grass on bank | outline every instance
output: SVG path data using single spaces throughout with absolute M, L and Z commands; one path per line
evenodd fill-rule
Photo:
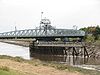
M 11 71 L 10 71 L 0 70 L 0 75 L 23 75 L 18 73 L 17 72 Z
M 0 75 L 25 75 L 23 74 L 10 69 L 6 66 L 0 66 Z
M 69 71 L 70 72 L 74 72 L 72 73 L 76 72 L 83 73 L 83 75 L 100 75 L 100 72 L 99 71 L 91 70 L 84 69 L 76 67 L 74 67 L 64 64 L 60 64 L 56 63 L 58 64 L 53 63 L 49 64 L 51 63 L 46 64 L 48 63 L 42 65 L 51 66 L 57 69 L 62 70 Z
M 89 70 L 84 69 L 70 66 L 65 64 L 62 64 L 54 62 L 47 62 L 41 61 L 37 59 L 29 60 L 25 60 L 19 57 L 14 57 L 8 56 L 2 55 L 4 56 L 0 56 L 0 59 L 8 59 L 13 60 L 17 62 L 24 63 L 22 62 L 27 63 L 28 63 L 34 66 L 39 66 L 39 65 L 51 67 L 55 68 L 59 70 L 63 70 L 71 72 L 75 73 L 74 72 L 84 73 L 82 74 L 84 75 L 100 75 L 100 72 L 99 71 Z M 25 74 L 21 74 L 15 71 L 9 69 L 8 67 L 4 66 L 2 67 L 0 67 L 0 75 L 23 75 Z

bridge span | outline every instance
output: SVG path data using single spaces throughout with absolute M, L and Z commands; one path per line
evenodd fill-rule
M 67 38 L 72 37 L 72 38 L 76 37 L 83 38 L 85 36 L 85 32 L 80 30 L 70 29 L 58 29 L 52 26 L 51 27 L 51 23 L 49 19 L 41 19 L 40 24 L 40 26 L 34 29 L 17 30 L 13 31 L 12 31 L 0 33 L 0 39 L 6 39 L 21 38 L 35 38 L 37 39 L 44 38 L 42 39 L 46 38 L 44 39 L 48 38 L 50 39 L 57 38 Z
M 58 38 L 71 37 L 84 37 L 85 36 L 85 32 L 80 30 L 64 29 L 51 29 L 49 30 L 48 28 L 46 32 L 44 29 L 26 29 L 28 30 L 24 30 L 12 31 L 8 32 L 0 33 L 0 37 L 1 39 L 4 38 L 44 38 L 49 37 L 47 38 L 53 37 Z

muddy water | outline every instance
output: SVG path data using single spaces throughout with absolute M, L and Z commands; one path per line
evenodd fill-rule
M 55 56 L 51 55 L 53 56 L 49 55 L 43 55 L 37 54 L 33 54 L 33 58 L 32 56 L 31 58 L 41 59 L 39 60 L 46 61 L 53 61 L 58 63 L 72 65 L 70 66 L 84 68 L 85 69 L 96 70 L 100 71 L 100 58 L 97 59 L 93 58 L 86 58 L 78 56 L 79 57 L 74 57 L 70 55 L 71 56 L 60 56 L 62 55 L 58 56 Z
M 54 55 L 50 56 L 52 55 L 47 55 L 33 54 L 33 57 L 30 57 L 30 54 L 29 47 L 24 47 L 16 45 L 9 44 L 0 42 L 0 55 L 6 55 L 16 57 L 16 56 L 21 57 L 25 59 L 37 58 L 38 59 L 45 61 L 55 61 L 59 63 L 65 63 L 71 65 L 75 65 L 73 66 L 80 67 L 90 69 L 96 70 L 94 69 L 99 70 L 100 70 L 100 58 L 97 59 L 93 58 L 85 58 L 85 59 L 82 57 L 74 57 L 73 59 L 73 56 L 52 56 Z
M 34 58 L 39 59 L 43 61 L 52 61 L 61 63 L 65 63 L 71 65 L 80 65 L 84 64 L 89 63 L 88 60 L 90 59 L 86 58 L 85 59 L 82 57 L 74 57 L 70 55 L 71 56 L 66 56 L 60 55 L 56 56 L 58 55 L 45 55 L 41 54 L 43 55 L 39 54 L 32 54 L 34 55 L 30 58 Z
M 6 55 L 16 57 L 21 57 L 25 59 L 30 59 L 29 47 L 28 49 L 28 47 L 24 47 L 16 45 L 9 44 L 0 42 L 0 55 Z
M 73 59 L 73 56 L 62 56 L 64 55 L 57 56 L 51 55 L 47 55 L 33 54 L 33 57 L 30 57 L 30 54 L 29 47 L 25 47 L 16 45 L 8 44 L 9 43 L 4 43 L 0 42 L 0 55 L 7 55 L 11 56 L 16 57 L 16 56 L 21 57 L 25 59 L 35 58 L 45 61 L 55 61 L 61 63 L 66 63 L 70 65 L 80 65 L 84 64 L 91 65 L 100 65 L 100 59 L 98 58 L 99 59 L 89 58 L 85 58 L 85 59 L 82 57 L 74 57 Z

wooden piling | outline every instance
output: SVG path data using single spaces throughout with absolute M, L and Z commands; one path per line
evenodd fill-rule
M 75 62 L 74 59 L 75 57 L 79 56 L 83 57 L 82 56 L 84 57 L 84 61 L 86 57 L 89 57 L 86 47 L 87 46 L 80 45 L 76 45 L 62 44 L 61 45 L 57 44 L 56 45 L 54 44 L 55 45 L 51 44 L 46 44 L 48 43 L 44 44 L 37 44 L 33 43 L 30 47 L 30 53 L 31 55 L 29 56 L 34 56 L 34 54 L 36 54 L 40 55 L 38 54 L 43 55 L 48 55 L 52 57 L 53 56 L 60 56 L 65 57 L 64 60 L 65 62 L 66 60 L 65 59 L 68 55 L 70 57 L 72 54 L 73 58 L 73 62 Z

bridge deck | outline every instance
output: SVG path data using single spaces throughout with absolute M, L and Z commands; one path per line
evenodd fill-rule
M 67 54 L 72 55 L 74 56 L 72 57 L 77 56 L 82 56 L 80 55 L 84 56 L 84 58 L 87 56 L 89 56 L 86 48 L 85 43 L 80 42 L 78 43 L 70 43 L 66 42 L 68 43 L 58 42 L 37 42 L 39 43 L 36 42 L 35 41 L 31 47 L 33 48 L 30 48 L 31 54 L 34 55 L 34 53 L 39 54 L 52 55 L 69 55 Z
M 46 47 L 85 47 L 85 43 L 56 43 L 48 42 L 44 43 L 38 42 L 40 43 L 35 43 L 35 46 L 41 47 L 39 46 Z

